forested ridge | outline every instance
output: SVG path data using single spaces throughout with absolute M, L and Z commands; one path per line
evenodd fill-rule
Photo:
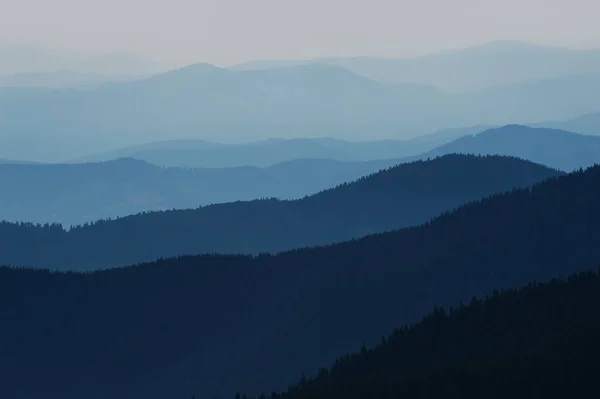
M 278 252 L 296 248 L 334 243 L 361 237 L 366 235 L 423 223 L 445 211 L 489 195 L 519 187 L 526 187 L 551 177 L 560 176 L 562 172 L 515 158 L 495 156 L 447 155 L 439 158 L 399 165 L 320 193 L 294 201 L 283 201 L 271 199 L 213 205 L 194 209 L 144 213 L 113 220 L 103 220 L 66 230 L 59 225 L 44 225 L 0 223 L 0 264 L 76 270 L 80 271 L 120 266 L 185 254 L 218 253 L 245 253 Z
M 363 341 L 370 347 L 399 325 L 416 322 L 434 306 L 454 306 L 498 288 L 508 289 L 581 271 L 599 262 L 600 217 L 600 167 L 596 166 L 525 188 L 491 196 L 446 213 L 423 225 L 324 247 L 298 249 L 277 255 L 241 256 L 218 255 L 186 256 L 94 273 L 53 273 L 42 270 L 0 268 L 0 353 L 0 373 L 6 380 L 0 386 L 0 396 L 18 399 L 36 397 L 71 399 L 93 396 L 111 399 L 185 397 L 194 392 L 200 397 L 223 396 L 236 390 L 252 395 L 282 389 L 304 373 L 308 375 L 340 355 L 357 349 Z
M 337 398 L 342 399 L 364 398 L 449 399 L 508 398 L 554 398 L 587 397 L 597 390 L 597 363 L 600 356 L 600 312 L 600 274 L 590 271 L 542 284 L 532 283 L 518 290 L 495 290 L 483 299 L 474 298 L 467 304 L 448 308 L 436 308 L 415 325 L 407 325 L 382 338 L 381 343 L 369 350 L 365 345 L 357 352 L 340 357 L 329 368 L 322 368 L 310 378 L 304 377 L 286 391 L 262 396 L 277 399 Z

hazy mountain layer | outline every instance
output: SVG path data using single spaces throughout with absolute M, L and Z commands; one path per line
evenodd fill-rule
M 600 136 L 583 135 L 555 129 L 541 128 L 534 128 L 517 125 L 509 125 L 500 128 L 488 130 L 478 134 L 465 136 L 426 153 L 424 157 L 433 157 L 453 153 L 460 153 L 484 155 L 504 155 L 517 157 L 565 171 L 570 171 L 580 168 L 584 168 L 600 163 Z
M 106 161 L 126 157 L 138 159 L 157 165 L 193 168 L 214 168 L 248 166 L 264 167 L 283 162 L 301 159 L 326 159 L 340 161 L 364 161 L 393 159 L 420 154 L 465 135 L 478 133 L 485 130 L 486 126 L 474 126 L 465 128 L 446 129 L 408 140 L 387 140 L 352 142 L 333 138 L 275 139 L 239 144 L 225 144 L 194 140 L 176 140 L 150 143 L 124 148 L 74 160 L 78 162 L 91 162 Z
M 96 88 L 55 90 L 27 88 L 0 88 L 0 156 L 7 158 L 53 161 L 74 158 L 139 143 L 181 137 L 221 142 L 243 142 L 274 137 L 285 138 L 333 137 L 354 140 L 361 139 L 406 138 L 453 126 L 494 125 L 568 119 L 600 109 L 600 74 L 575 75 L 502 86 L 465 94 L 448 94 L 427 86 L 408 84 L 382 84 L 357 75 L 340 67 L 324 65 L 312 65 L 256 71 L 232 71 L 207 65 L 195 65 L 145 79 L 100 86 Z
M 558 122 L 548 122 L 538 124 L 541 126 L 567 130 L 583 134 L 594 135 L 600 135 L 600 112 L 594 112 L 577 117 L 566 121 Z
M 600 72 L 600 49 L 586 50 L 573 50 L 540 46 L 516 41 L 499 41 L 464 49 L 406 59 L 398 59 L 366 57 L 338 58 L 325 58 L 301 61 L 255 61 L 233 66 L 232 70 L 250 70 L 303 65 L 319 62 L 343 67 L 361 76 L 387 83 L 409 83 L 433 86 L 445 91 L 456 92 L 476 91 L 492 87 L 524 82 L 529 80 L 553 78 L 569 75 L 596 73 Z

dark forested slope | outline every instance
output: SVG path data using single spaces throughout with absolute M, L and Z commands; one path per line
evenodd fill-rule
M 158 399 L 168 397 L 211 397 L 241 390 L 250 394 L 283 389 L 304 372 L 311 374 L 341 354 L 356 350 L 363 341 L 369 346 L 378 342 L 382 335 L 405 323 L 415 322 L 435 306 L 455 305 L 498 288 L 509 288 L 585 270 L 600 261 L 600 166 L 492 197 L 442 215 L 427 224 L 330 246 L 291 251 L 274 256 L 200 256 L 163 260 L 139 266 L 86 274 L 45 272 L 38 270 L 0 269 L 0 372 L 0 396 L 14 398 L 78 399 L 84 397 Z
M 307 246 L 327 244 L 359 237 L 370 234 L 422 223 L 463 203 L 517 187 L 524 187 L 561 173 L 551 169 L 514 158 L 450 155 L 429 161 L 420 161 L 395 167 L 297 201 L 263 200 L 222 204 L 195 209 L 146 213 L 109 221 L 102 221 L 65 231 L 59 226 L 41 226 L 6 224 L 0 224 L 0 263 L 8 264 L 81 270 L 119 266 L 171 256 L 216 252 L 223 253 L 247 253 L 274 252 Z
M 469 305 L 449 309 L 437 308 L 418 324 L 398 329 L 373 349 L 364 348 L 359 352 L 341 357 L 329 368 L 323 369 L 313 378 L 305 378 L 282 394 L 269 395 L 271 399 L 327 398 L 331 399 L 396 398 L 416 399 L 431 398 L 465 399 L 494 398 L 552 398 L 585 397 L 597 389 L 597 360 L 600 355 L 600 314 L 597 310 L 600 305 L 600 276 L 592 271 L 541 285 L 531 284 L 517 291 L 495 292 L 483 300 L 473 299 Z

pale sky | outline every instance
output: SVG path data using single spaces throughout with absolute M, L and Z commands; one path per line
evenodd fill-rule
M 396 57 L 409 56 L 468 46 L 495 40 L 509 39 L 570 47 L 600 46 L 600 0 L 269 0 L 0 0 L 0 44 L 27 44 L 94 54 L 124 52 L 167 64 L 185 64 L 203 62 L 224 65 L 255 59 L 300 59 L 324 56 L 348 56 L 363 55 Z

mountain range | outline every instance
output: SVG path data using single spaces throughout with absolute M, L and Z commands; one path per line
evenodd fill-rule
M 600 112 L 593 112 L 565 121 L 552 122 L 540 123 L 539 126 L 546 127 L 551 127 L 589 135 L 600 135 Z
M 550 79 L 570 75 L 600 73 L 600 49 L 575 50 L 550 47 L 515 41 L 496 41 L 477 46 L 435 54 L 403 59 L 364 57 L 336 58 L 322 58 L 311 60 L 273 61 L 253 61 L 232 66 L 231 70 L 251 70 L 276 68 L 321 63 L 343 67 L 359 75 L 385 83 L 406 83 L 427 85 L 449 92 L 467 92 L 483 90 L 491 87 L 508 85 L 541 79 Z
M 422 223 L 465 202 L 474 201 L 489 195 L 518 187 L 525 187 L 554 176 L 559 176 L 561 172 L 514 158 L 449 155 L 437 159 L 403 164 L 317 194 L 294 201 L 271 199 L 219 204 L 193 209 L 143 213 L 113 220 L 95 222 L 65 230 L 60 225 L 0 224 L 0 264 L 4 264 L 85 270 L 119 266 L 184 254 L 215 253 L 247 253 L 276 252 L 307 246 L 322 245 L 361 237 L 370 234 Z M 92 182 L 94 189 L 87 195 L 112 191 Z M 113 164 L 113 178 L 122 174 L 122 168 Z M 64 205 L 68 207 L 87 203 L 75 197 L 75 201 Z M 26 197 L 20 194 L 15 196 L 14 204 Z M 32 204 L 24 203 L 24 209 L 33 209 Z M 51 202 L 51 197 L 47 193 L 44 202 Z M 166 176 L 165 182 L 173 179 Z
M 572 171 L 576 169 L 588 167 L 600 163 L 600 136 L 583 135 L 556 129 L 540 128 L 534 128 L 518 125 L 508 125 L 500 128 L 490 129 L 476 135 L 466 135 L 456 140 L 440 146 L 419 157 L 433 157 L 453 153 L 488 155 L 503 155 L 517 157 L 565 171 Z
M 307 399 L 427 399 L 565 398 L 592 396 L 597 372 L 600 290 L 600 250 L 600 50 L 562 49 L 501 40 L 470 48 L 407 59 L 365 57 L 254 61 L 226 68 L 201 63 L 172 70 L 128 54 L 91 55 L 59 53 L 34 47 L 0 46 L 0 399 L 161 399 L 166 398 Z
M 600 110 L 600 74 L 572 75 L 498 86 L 476 92 L 453 94 L 444 93 L 432 87 L 412 84 L 383 84 L 357 75 L 341 67 L 318 64 L 265 70 L 235 71 L 199 64 L 136 81 L 114 83 L 93 88 L 52 90 L 45 88 L 0 88 L 0 157 L 41 161 L 59 161 L 138 144 L 143 141 L 159 141 L 166 137 L 228 142 L 244 142 L 269 138 L 326 137 L 350 139 L 399 139 L 412 137 L 452 126 L 496 125 L 510 123 L 532 123 L 551 120 L 565 120 Z
M 66 399 L 86 397 L 134 398 L 201 397 L 232 395 L 237 390 L 251 395 L 283 389 L 304 373 L 311 375 L 340 355 L 360 349 L 361 343 L 371 347 L 397 326 L 416 322 L 435 306 L 458 306 L 501 286 L 504 290 L 585 270 L 600 260 L 597 249 L 600 238 L 600 166 L 554 178 L 530 187 L 497 194 L 450 211 L 425 224 L 325 247 L 300 249 L 276 255 L 240 256 L 210 255 L 161 259 L 153 263 L 93 273 L 52 273 L 48 271 L 12 268 L 0 268 L 0 370 L 5 381 L 0 386 L 0 396 L 18 399 L 41 396 Z M 531 311 L 539 315 L 547 301 L 533 301 Z M 8 240 L 19 240 L 26 230 L 15 229 Z M 78 251 L 81 241 L 71 241 L 69 249 Z M 514 326 L 525 328 L 520 320 L 515 313 Z M 28 252 L 44 256 L 29 245 Z M 97 253 L 86 253 L 87 259 L 93 259 Z M 107 250 L 98 239 L 99 250 Z M 573 308 L 561 308 L 573 315 Z M 467 170 L 482 170 L 472 165 Z
M 0 177 L 4 183 L 5 194 L 0 199 L 0 220 L 23 221 L 42 223 L 61 223 L 67 226 L 150 211 L 193 208 L 218 203 L 266 198 L 295 199 L 318 192 L 398 164 L 399 160 L 378 160 L 363 162 L 341 162 L 324 159 L 300 159 L 277 164 L 264 168 L 248 167 L 201 169 L 164 168 L 131 158 L 123 158 L 118 160 L 96 163 L 70 164 L 52 164 L 0 163 Z
M 98 158 L 130 154 L 145 160 L 126 158 L 96 163 L 70 164 L 31 164 L 0 160 L 0 176 L 4 180 L 5 194 L 0 200 L 0 219 L 40 223 L 55 222 L 68 226 L 92 222 L 99 219 L 122 217 L 143 212 L 174 209 L 186 209 L 218 203 L 266 198 L 296 199 L 313 194 L 399 164 L 457 153 L 464 154 L 513 156 L 564 171 L 570 171 L 600 163 L 600 137 L 582 135 L 555 129 L 508 125 L 478 133 L 483 127 L 449 130 L 408 141 L 350 142 L 331 139 L 272 140 L 241 145 L 228 145 L 197 141 L 171 141 L 155 143 L 102 155 Z M 251 163 L 264 165 L 284 159 L 292 159 L 266 167 L 192 168 L 199 164 L 218 165 Z M 420 155 L 378 160 L 384 156 L 410 153 L 420 148 L 428 148 L 445 143 Z M 154 161 L 158 165 L 174 163 L 191 169 L 172 167 L 166 168 L 146 163 Z M 366 159 L 375 158 L 370 161 L 339 161 L 335 159 Z M 460 136 L 457 140 L 449 141 L 452 136 Z
M 270 140 L 237 145 L 226 145 L 193 140 L 160 142 L 125 148 L 76 161 L 94 161 L 115 159 L 121 156 L 131 157 L 161 166 L 202 167 L 222 167 L 248 165 L 264 166 L 296 159 L 325 159 L 341 161 L 394 160 L 405 162 L 418 159 L 425 159 L 453 153 L 514 156 L 565 171 L 590 166 L 600 161 L 600 138 L 596 135 L 586 135 L 553 128 L 518 125 L 508 125 L 500 127 L 475 126 L 461 129 L 446 129 L 430 134 L 407 140 L 392 140 L 353 142 L 328 138 L 312 139 Z
M 265 167 L 284 162 L 305 159 L 324 159 L 347 162 L 395 159 L 421 154 L 438 146 L 469 134 L 475 134 L 485 130 L 487 126 L 474 126 L 465 128 L 447 129 L 405 140 L 350 141 L 330 138 L 271 139 L 239 144 L 227 144 L 210 142 L 199 140 L 174 140 L 148 143 L 76 159 L 69 161 L 77 163 L 107 161 L 125 157 L 139 159 L 156 165 L 192 168 L 215 168 L 249 166 Z

